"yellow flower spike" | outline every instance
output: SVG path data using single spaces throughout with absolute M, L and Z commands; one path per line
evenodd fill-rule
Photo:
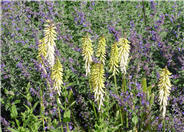
M 82 55 L 84 58 L 85 64 L 86 74 L 87 77 L 88 73 L 90 73 L 90 69 L 92 61 L 93 50 L 92 46 L 92 42 L 88 35 L 86 37 L 82 38 Z
M 103 89 L 105 88 L 104 81 L 105 81 L 104 72 L 104 68 L 103 64 L 99 63 L 96 63 L 92 65 L 92 70 L 90 76 L 90 82 L 93 89 L 95 101 L 97 101 L 99 106 L 98 110 L 99 109 L 100 111 L 101 107 L 102 105 L 103 107 L 104 95 L 105 93 Z
M 44 38 L 40 40 L 39 41 L 38 50 L 38 54 L 37 58 L 39 62 L 43 65 L 43 61 L 42 57 L 44 57 L 45 58 L 47 54 L 47 50 L 46 45 L 44 39 Z
M 45 25 L 44 33 L 45 37 L 45 40 L 47 44 L 54 46 L 57 44 L 55 44 L 56 36 L 56 30 L 55 32 L 56 29 L 55 24 L 54 26 L 54 22 L 53 24 L 50 20 L 45 21 L 48 23 L 46 24 Z
M 160 74 L 160 77 L 158 85 L 159 89 L 159 97 L 160 107 L 160 111 L 162 111 L 162 117 L 165 118 L 166 111 L 167 101 L 170 94 L 171 87 L 171 83 L 169 78 L 170 78 L 171 73 L 168 71 L 167 67 L 163 68 Z
M 40 40 L 39 41 L 38 50 L 38 54 L 37 58 L 40 63 L 41 63 L 41 67 L 45 73 L 47 73 L 45 67 L 44 66 L 44 62 L 43 58 L 46 58 L 47 52 L 47 50 L 44 38 Z
M 120 38 L 119 42 L 118 43 L 120 47 L 119 50 L 120 65 L 121 72 L 124 74 L 126 74 L 126 69 L 128 65 L 128 61 L 130 49 L 130 47 L 129 43 L 130 43 L 127 39 L 123 38 Z
M 58 94 L 60 97 L 61 87 L 62 83 L 63 85 L 63 67 L 61 63 L 60 62 L 59 58 L 56 58 L 56 62 L 52 68 L 51 77 L 51 78 L 53 81 L 53 87 L 54 89 Z
M 110 61 L 109 66 L 110 64 L 110 72 L 114 73 L 112 74 L 113 76 L 117 74 L 119 72 L 118 69 L 119 62 L 118 49 L 117 42 L 115 42 L 111 47 L 111 52 Z
M 47 55 L 46 57 L 51 67 L 54 65 L 55 57 L 54 58 L 55 49 L 56 43 L 55 45 L 56 35 L 56 30 L 55 32 L 56 28 L 55 25 L 49 20 L 47 20 L 47 24 L 45 24 L 44 35 L 46 36 L 44 37 L 47 48 Z
M 106 40 L 104 36 L 102 36 L 99 38 L 99 42 L 96 56 L 99 57 L 101 63 L 102 62 L 104 65 L 105 63 L 105 58 L 106 60 L 105 56 L 106 52 L 105 46 L 106 48 Z

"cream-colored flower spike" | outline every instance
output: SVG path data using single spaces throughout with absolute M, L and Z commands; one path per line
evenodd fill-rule
M 99 58 L 100 62 L 103 62 L 101 63 L 105 64 L 105 61 L 106 57 L 105 59 L 106 52 L 106 48 L 105 50 L 106 46 L 106 40 L 104 36 L 102 35 L 99 39 L 98 47 L 96 56 Z
M 46 49 L 46 45 L 44 40 L 44 38 L 40 40 L 39 40 L 39 45 L 38 45 L 38 55 L 37 58 L 39 62 L 43 65 L 43 58 L 45 58 L 47 54 L 47 51 L 46 50 L 48 50 Z M 43 58 L 42 57 L 43 57 Z
M 100 110 L 101 108 L 102 105 L 103 107 L 104 95 L 105 93 L 103 89 L 104 89 L 105 85 L 104 84 L 105 79 L 104 76 L 104 68 L 103 64 L 99 63 L 96 63 L 92 65 L 92 70 L 90 76 L 90 83 L 93 89 L 95 101 L 98 103 L 99 107 L 98 109 Z
M 113 76 L 116 75 L 119 71 L 118 70 L 119 64 L 119 60 L 118 49 L 117 42 L 115 42 L 111 47 L 110 61 L 109 66 L 110 64 L 110 72 L 114 73 L 112 74 Z
M 82 38 L 82 55 L 84 58 L 85 64 L 86 74 L 87 77 L 88 73 L 90 73 L 90 69 L 92 61 L 93 50 L 92 45 L 91 39 L 90 39 L 88 35 L 86 37 Z
M 44 60 L 47 54 L 47 51 L 45 42 L 44 38 L 40 40 L 39 41 L 38 50 L 38 54 L 37 58 L 40 63 L 41 63 L 41 67 L 44 71 L 46 74 L 46 70 L 44 65 L 44 61 L 43 58 Z
M 55 50 L 55 46 L 56 46 L 55 42 L 56 38 L 56 30 L 55 32 L 56 28 L 55 25 L 49 20 L 47 20 L 47 24 L 45 24 L 44 35 L 46 36 L 44 37 L 47 49 L 47 55 L 46 57 L 51 67 L 53 67 L 55 60 L 55 55 L 54 57 Z
M 121 72 L 124 74 L 126 74 L 126 69 L 128 65 L 128 61 L 130 49 L 130 45 L 129 44 L 130 42 L 128 40 L 124 38 L 120 38 L 118 42 L 118 43 L 120 47 L 119 46 L 119 51 L 120 65 Z
M 169 79 L 171 74 L 168 70 L 166 66 L 165 68 L 163 68 L 160 74 L 160 77 L 158 85 L 159 89 L 159 97 L 160 107 L 160 111 L 162 111 L 162 117 L 165 118 L 166 110 L 166 109 L 168 98 L 170 94 L 171 86 L 170 79 Z
M 63 68 L 62 64 L 61 64 L 59 59 L 57 58 L 56 57 L 56 62 L 52 68 L 51 77 L 51 78 L 53 81 L 53 87 L 54 89 L 58 94 L 60 97 L 61 87 L 62 83 L 63 85 Z

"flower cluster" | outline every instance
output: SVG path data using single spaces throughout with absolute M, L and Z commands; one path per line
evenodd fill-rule
M 90 76 L 90 82 L 94 92 L 95 102 L 96 100 L 99 106 L 98 110 L 99 109 L 100 111 L 101 107 L 102 105 L 103 107 L 104 95 L 105 93 L 103 89 L 105 87 L 104 82 L 105 81 L 104 74 L 104 68 L 103 64 L 97 63 L 96 63 L 92 65 L 92 70 Z
M 55 57 L 54 58 L 55 49 L 56 43 L 55 45 L 56 35 L 56 30 L 55 32 L 56 28 L 55 25 L 49 20 L 47 20 L 48 25 L 47 23 L 45 26 L 44 33 L 45 35 L 44 40 L 46 44 L 47 52 L 47 53 L 46 57 L 51 67 L 54 65 Z
M 38 50 L 38 54 L 37 58 L 39 63 L 41 63 L 41 67 L 43 70 L 45 74 L 46 72 L 46 70 L 44 64 L 44 60 L 46 57 L 47 53 L 46 44 L 44 38 L 40 40 L 39 41 Z
M 92 61 L 93 50 L 92 45 L 91 39 L 90 39 L 88 35 L 86 37 L 82 38 L 82 56 L 84 56 L 85 66 L 86 72 L 86 76 L 87 76 L 89 72 L 90 74 L 90 69 Z
M 124 74 L 126 74 L 126 68 L 128 64 L 129 53 L 130 51 L 130 47 L 129 43 L 130 43 L 127 39 L 123 38 L 120 38 L 118 42 L 119 46 L 120 46 L 119 51 L 120 65 L 121 72 Z
M 63 85 L 63 68 L 61 63 L 60 62 L 59 58 L 57 57 L 55 61 L 55 54 L 56 42 L 55 44 L 56 36 L 56 28 L 54 24 L 51 20 L 46 20 L 47 24 L 45 24 L 44 35 L 45 35 L 43 39 L 41 39 L 39 44 L 38 47 L 38 58 L 39 62 L 43 65 L 41 66 L 44 67 L 43 63 L 46 58 L 48 62 L 51 69 L 51 79 L 53 82 L 53 88 L 58 94 L 60 97 L 61 87 L 62 83 Z M 45 69 L 44 71 L 46 71 Z
M 57 90 L 57 92 L 60 97 L 61 86 L 63 83 L 63 78 L 62 80 L 63 76 L 63 67 L 61 63 L 60 62 L 59 58 L 57 58 L 55 63 L 53 67 L 52 68 L 51 78 L 54 82 L 53 87 L 56 92 Z
M 44 38 L 40 40 L 39 39 L 38 52 L 38 56 L 37 57 L 39 62 L 43 65 L 44 64 L 43 59 L 44 58 L 46 57 L 47 53 L 46 44 Z
M 166 66 L 165 68 L 163 68 L 161 72 L 158 86 L 159 88 L 159 96 L 160 106 L 160 110 L 164 111 L 162 113 L 163 118 L 165 118 L 166 110 L 167 103 L 171 88 L 171 85 L 169 77 L 171 74 L 168 70 Z
M 105 59 L 106 52 L 106 48 L 105 50 L 106 44 L 106 40 L 104 36 L 101 36 L 99 39 L 98 49 L 97 52 L 96 56 L 99 57 L 100 63 L 101 61 L 104 65 L 105 63 L 105 61 L 106 57 Z
M 109 66 L 110 64 L 110 72 L 114 72 L 113 73 L 112 75 L 116 75 L 117 73 L 118 71 L 119 73 L 118 69 L 119 65 L 118 67 L 119 63 L 118 50 L 117 42 L 115 42 L 111 47 L 111 52 L 110 61 Z

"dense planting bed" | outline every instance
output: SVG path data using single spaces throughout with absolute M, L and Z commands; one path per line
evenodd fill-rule
M 184 131 L 184 1 L 148 1 L 144 2 L 116 1 L 88 1 L 84 2 L 80 1 L 49 1 L 43 2 L 29 1 L 17 1 L 13 2 L 3 1 L 1 3 L 2 11 L 1 30 L 1 128 L 3 132 L 11 131 L 14 132 L 41 132 L 45 131 L 54 132 L 69 131 L 78 132 L 82 131 L 109 132 L 139 132 L 146 131 L 150 132 L 163 131 L 181 132 Z

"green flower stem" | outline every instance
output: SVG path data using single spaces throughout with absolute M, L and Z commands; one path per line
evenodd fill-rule
M 61 124 L 61 128 L 62 132 L 63 132 L 63 127 L 61 117 L 60 108 L 59 104 L 60 106 L 58 99 L 59 101 L 59 95 L 57 93 L 56 99 L 58 108 L 57 109 L 58 111 L 59 121 Z
M 59 122 L 61 122 L 61 115 L 60 110 L 59 103 L 58 99 L 59 101 L 59 97 L 58 93 L 56 97 L 58 108 L 58 110 Z
M 122 91 L 125 92 L 126 92 L 127 88 L 126 90 L 126 80 L 125 75 L 123 75 L 122 80 Z
M 142 7 L 144 8 L 142 8 L 144 20 L 145 27 L 146 25 L 146 21 L 147 23 L 146 17 L 146 13 L 145 8 L 144 1 L 142 0 Z
M 123 111 L 121 107 L 120 108 L 120 114 L 121 122 L 122 126 L 124 122 L 123 117 L 123 113 L 122 115 Z
M 165 119 L 163 119 L 163 132 L 165 132 Z
M 95 117 L 97 119 L 98 119 L 96 111 L 94 102 L 92 102 L 92 106 L 94 111 Z M 90 82 L 89 81 L 90 92 L 93 93 Z
M 66 105 L 67 99 L 66 95 L 64 95 L 65 101 L 65 110 L 67 110 L 67 103 Z M 69 126 L 67 121 L 66 125 L 67 123 L 67 132 L 70 132 Z M 65 94 L 67 92 L 66 87 L 64 87 Z
M 127 91 L 126 85 L 126 81 L 125 74 L 123 74 L 122 79 L 122 91 L 125 92 Z M 124 116 L 126 123 L 126 128 L 128 128 L 128 112 L 124 111 L 125 115 L 125 118 Z
M 44 120 L 44 110 L 45 110 L 43 102 L 43 94 L 44 90 L 42 86 L 40 89 L 40 107 L 41 105 L 40 110 L 40 114 L 42 118 L 43 126 L 43 128 L 44 132 L 45 132 L 44 127 L 45 129 Z
M 40 105 L 41 105 L 40 109 L 40 113 L 43 117 L 44 116 L 44 112 L 45 110 L 43 102 L 43 91 L 44 93 L 43 89 L 44 91 L 43 87 L 41 87 L 40 92 Z
M 70 132 L 69 126 L 67 121 L 67 132 Z
M 44 123 L 45 125 L 44 120 L 44 118 L 42 118 L 43 123 L 42 121 L 43 124 L 43 128 L 44 132 L 45 132 L 45 128 L 44 130 L 45 126 Z
M 126 126 L 128 129 L 128 112 L 126 112 Z
M 115 106 L 118 107 L 116 108 L 120 110 L 120 115 L 121 123 L 123 126 L 123 117 L 122 112 L 123 112 L 121 107 L 119 105 Z M 114 81 L 116 93 L 118 95 L 117 83 L 116 76 L 115 74 L 114 77 Z
M 116 75 L 114 75 L 114 80 L 116 92 L 117 95 L 118 93 L 117 84 Z

